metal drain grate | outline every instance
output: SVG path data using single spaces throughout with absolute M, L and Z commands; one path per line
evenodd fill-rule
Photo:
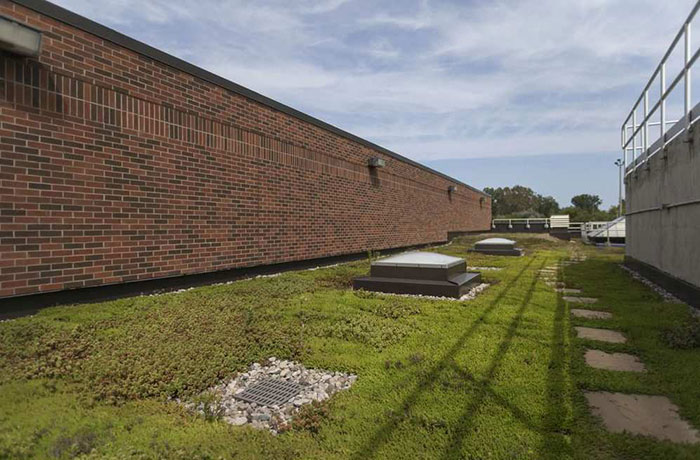
M 300 393 L 301 385 L 291 382 L 273 379 L 265 379 L 247 389 L 241 393 L 234 396 L 235 398 L 246 402 L 253 403 L 264 406 L 279 405 L 283 404 Z

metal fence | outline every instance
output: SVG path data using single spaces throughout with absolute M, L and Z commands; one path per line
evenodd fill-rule
M 497 218 L 492 220 L 492 229 L 503 228 L 507 228 L 508 230 L 519 229 L 539 229 L 546 231 L 552 227 L 552 219 L 548 218 Z M 567 222 L 566 226 L 568 230 L 574 233 L 578 233 L 581 229 L 583 224 L 582 222 Z
M 549 218 L 515 218 L 511 219 L 505 218 L 500 219 L 492 219 L 492 228 L 496 228 L 497 224 L 507 224 L 509 229 L 512 229 L 514 224 L 517 225 L 523 225 L 528 229 L 535 225 L 540 225 L 546 229 L 550 228 L 551 223 Z
M 626 176 L 647 162 L 650 157 L 660 152 L 665 155 L 665 147 L 672 140 L 682 134 L 688 135 L 690 126 L 700 114 L 700 105 L 691 108 L 691 69 L 700 55 L 700 49 L 691 51 L 691 24 L 700 8 L 700 0 L 695 5 L 650 78 L 626 119 L 622 125 L 621 132 L 625 171 Z M 677 120 L 667 120 L 667 100 L 681 82 L 684 93 L 682 117 Z M 667 63 L 681 41 L 683 44 L 683 66 L 679 73 L 667 84 Z M 659 84 L 658 96 L 650 107 L 650 92 L 654 84 Z M 654 128 L 658 134 L 650 133 L 650 128 Z

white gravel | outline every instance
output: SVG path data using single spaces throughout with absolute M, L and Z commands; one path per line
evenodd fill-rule
M 680 303 L 684 303 L 669 292 L 664 289 L 641 275 L 641 274 L 622 264 L 619 264 L 620 267 L 631 275 L 635 280 L 639 281 L 644 284 L 663 297 L 667 301 Z
M 217 399 L 216 411 L 223 421 L 233 425 L 248 425 L 255 428 L 268 430 L 275 434 L 285 429 L 301 408 L 315 401 L 324 401 L 336 393 L 350 388 L 357 379 L 356 375 L 317 369 L 309 369 L 299 363 L 270 357 L 263 365 L 256 363 L 252 364 L 247 372 L 239 374 L 234 378 L 209 390 Z M 282 405 L 264 406 L 239 400 L 234 396 L 263 380 L 270 378 L 297 383 L 302 387 L 300 393 Z M 203 404 L 184 403 L 185 407 L 203 413 L 205 408 Z
M 490 284 L 486 283 L 482 283 L 475 286 L 468 292 L 459 298 L 448 297 L 438 296 L 434 296 L 414 294 L 399 294 L 395 293 L 373 292 L 375 294 L 379 295 L 404 297 L 437 300 L 460 301 L 467 301 L 472 300 L 476 298 L 478 294 L 490 286 Z

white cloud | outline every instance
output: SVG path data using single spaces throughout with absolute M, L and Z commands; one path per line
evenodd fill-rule
M 422 0 L 397 3 L 365 0 L 285 1 L 201 0 L 197 2 L 167 0 L 58 0 L 64 6 L 170 52 L 243 85 L 408 156 L 419 159 L 609 152 L 618 149 L 619 125 L 693 4 L 694 0 L 535 0 L 453 3 Z

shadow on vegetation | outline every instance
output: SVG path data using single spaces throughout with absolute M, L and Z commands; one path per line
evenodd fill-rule
M 489 368 L 486 378 L 480 381 L 476 379 L 467 371 L 459 369 L 454 358 L 480 326 L 485 318 L 494 310 L 509 291 L 537 259 L 533 259 L 506 285 L 487 307 L 480 317 L 474 320 L 469 328 L 425 377 L 421 379 L 415 388 L 404 400 L 400 408 L 397 412 L 401 414 L 408 414 L 424 392 L 428 391 L 437 380 L 437 376 L 447 369 L 454 369 L 467 379 L 480 383 L 481 388 L 480 393 L 460 418 L 457 429 L 452 436 L 444 457 L 449 457 L 455 454 L 462 443 L 463 438 L 469 429 L 471 419 L 487 394 L 495 394 L 488 386 L 502 360 L 509 348 L 511 342 L 534 291 L 537 280 L 536 274 L 515 317 L 509 327 L 506 337 L 500 346 Z M 389 438 L 398 425 L 396 419 L 392 418 L 381 426 L 366 445 L 352 457 L 358 460 L 367 458 L 375 455 L 379 449 Z M 496 397 L 495 400 L 504 404 L 515 416 L 536 429 L 534 422 L 523 412 L 509 404 L 501 397 Z M 544 260 L 539 268 L 544 266 Z
M 509 326 L 506 334 L 490 364 L 485 378 L 477 379 L 466 370 L 458 367 L 456 363 L 452 363 L 455 369 L 466 378 L 470 379 L 478 384 L 479 392 L 461 415 L 452 434 L 449 444 L 444 453 L 443 458 L 451 458 L 456 456 L 472 426 L 475 415 L 487 396 L 497 394 L 489 386 L 509 349 L 513 339 L 522 319 L 524 313 L 533 295 L 538 277 L 536 274 L 524 296 L 516 314 Z M 537 430 L 536 424 L 524 413 L 499 396 L 493 400 L 502 405 L 518 419 L 531 428 Z M 544 267 L 544 261 L 538 269 Z
M 571 338 L 568 320 L 566 303 L 561 295 L 557 295 L 557 302 L 553 324 L 551 340 L 551 351 L 547 384 L 547 397 L 546 401 L 547 409 L 543 419 L 545 431 L 552 434 L 558 434 L 559 436 L 552 435 L 543 437 L 541 453 L 543 457 L 548 457 L 560 456 L 570 448 L 566 438 L 572 432 L 567 423 L 567 417 L 570 406 L 566 380 L 567 372 L 567 348 Z M 560 274 L 557 281 L 564 281 L 564 277 Z

